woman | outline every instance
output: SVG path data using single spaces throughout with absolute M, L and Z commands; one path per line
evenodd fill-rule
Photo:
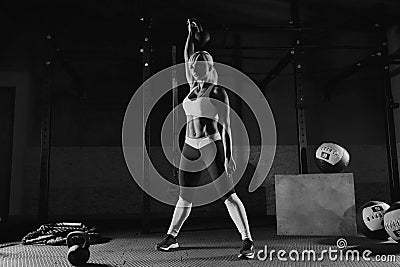
M 186 77 L 190 87 L 190 92 L 183 102 L 183 107 L 187 116 L 186 136 L 179 168 L 180 195 L 175 208 L 170 226 L 163 240 L 155 246 L 157 250 L 168 251 L 179 247 L 176 238 L 184 222 L 189 215 L 192 207 L 193 191 L 185 190 L 185 187 L 199 186 L 201 171 L 190 171 L 205 165 L 213 181 L 221 178 L 217 192 L 226 192 L 225 188 L 232 188 L 221 199 L 225 205 L 242 238 L 243 246 L 240 251 L 239 257 L 254 258 L 254 245 L 251 236 L 245 208 L 235 192 L 231 175 L 235 171 L 236 167 L 232 154 L 231 131 L 230 124 L 229 101 L 226 91 L 221 87 L 217 85 L 218 76 L 211 55 L 205 51 L 194 52 L 193 32 L 192 28 L 200 30 L 196 22 L 188 20 L 188 35 L 184 52 L 186 67 Z M 223 126 L 222 135 L 218 131 L 218 122 Z

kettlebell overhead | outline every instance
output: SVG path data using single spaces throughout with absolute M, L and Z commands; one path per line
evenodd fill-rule
M 191 28 L 194 35 L 195 44 L 200 48 L 201 48 L 207 44 L 210 40 L 210 35 L 208 31 L 202 27 L 201 23 L 196 19 L 194 18 L 190 18 L 192 19 L 188 19 L 188 23 Z

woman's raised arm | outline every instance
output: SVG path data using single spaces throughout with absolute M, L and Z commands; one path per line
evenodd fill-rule
M 197 27 L 196 23 L 188 19 L 187 23 L 188 25 L 188 34 L 187 39 L 185 44 L 184 53 L 185 66 L 186 76 L 188 82 L 190 85 L 193 81 L 193 78 L 190 71 L 188 62 L 190 57 L 194 54 L 194 48 L 195 50 L 194 42 L 193 38 L 194 38 L 193 34 L 192 27 Z

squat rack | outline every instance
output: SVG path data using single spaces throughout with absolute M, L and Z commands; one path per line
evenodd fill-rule
M 272 31 L 292 31 L 292 39 L 291 46 L 250 47 L 240 46 L 240 38 L 235 38 L 234 47 L 223 47 L 223 49 L 233 49 L 236 60 L 234 66 L 239 66 L 241 61 L 236 59 L 242 55 L 239 50 L 246 49 L 280 50 L 288 51 L 266 75 L 259 86 L 263 88 L 275 79 L 288 64 L 293 63 L 294 84 L 296 101 L 297 133 L 298 137 L 298 155 L 299 173 L 308 173 L 307 158 L 307 139 L 303 89 L 303 58 L 305 49 L 327 48 L 332 49 L 377 49 L 373 54 L 353 64 L 351 68 L 345 70 L 330 81 L 332 85 L 325 88 L 325 96 L 328 101 L 330 95 L 335 91 L 336 85 L 353 74 L 359 71 L 368 64 L 374 61 L 378 62 L 381 68 L 382 88 L 385 104 L 384 108 L 386 145 L 388 158 L 389 179 L 392 202 L 400 199 L 400 189 L 393 109 L 399 107 L 399 103 L 394 103 L 391 89 L 390 78 L 400 74 L 400 67 L 390 72 L 389 64 L 400 64 L 400 49 L 390 55 L 388 54 L 386 34 L 386 27 L 384 21 L 384 6 L 379 4 L 377 20 L 375 27 L 377 38 L 377 47 L 365 46 L 330 46 L 308 45 L 304 43 L 303 32 L 315 30 L 329 31 L 329 28 L 317 27 L 302 27 L 299 10 L 299 0 L 291 0 L 291 20 L 288 25 L 279 26 L 263 25 L 235 25 L 225 26 L 224 30 L 248 30 L 265 32 Z M 46 69 L 46 80 L 43 89 L 41 137 L 40 189 L 39 206 L 39 217 L 43 220 L 47 219 L 48 213 L 48 203 L 50 151 L 51 147 L 50 142 L 51 97 L 53 80 L 54 45 L 51 33 L 46 38 L 48 46 L 48 54 L 45 61 Z M 144 32 L 142 49 L 143 81 L 151 76 L 151 65 L 152 45 L 150 36 L 152 29 L 151 16 L 147 15 L 139 20 L 143 23 Z M 143 191 L 143 226 L 144 232 L 149 232 L 150 228 L 149 222 L 150 210 L 150 198 Z M 146 134 L 146 139 L 149 145 L 150 136 Z M 208 28 L 213 29 L 213 25 Z
M 266 74 L 259 85 L 263 89 L 279 75 L 291 62 L 293 66 L 294 83 L 296 106 L 297 129 L 298 143 L 298 158 L 299 172 L 302 174 L 308 173 L 306 120 L 304 103 L 305 101 L 303 80 L 304 50 L 309 49 L 340 49 L 371 50 L 375 51 L 367 57 L 356 62 L 346 69 L 331 79 L 327 84 L 324 90 L 325 100 L 329 101 L 330 96 L 341 82 L 370 64 L 379 64 L 381 70 L 382 88 L 385 104 L 384 111 L 386 144 L 387 150 L 390 189 L 392 202 L 400 199 L 400 184 L 397 155 L 393 109 L 398 108 L 399 104 L 394 102 L 391 90 L 390 78 L 400 74 L 400 67 L 392 72 L 389 71 L 389 64 L 399 64 L 400 50 L 391 55 L 388 55 L 386 35 L 386 27 L 384 19 L 384 8 L 383 4 L 376 5 L 377 14 L 375 24 L 370 27 L 359 28 L 354 25 L 338 25 L 335 27 L 304 27 L 301 22 L 299 7 L 299 0 L 291 0 L 290 4 L 291 16 L 291 20 L 288 25 L 280 25 L 282 26 L 260 24 L 258 25 L 207 25 L 208 30 L 226 30 L 234 33 L 232 46 L 212 46 L 211 49 L 220 50 L 231 50 L 234 56 L 232 65 L 239 66 L 241 61 L 236 58 L 241 56 L 240 50 L 261 50 L 288 51 Z M 367 45 L 322 45 L 318 44 L 318 39 L 323 39 L 330 30 L 340 30 L 344 28 L 346 29 L 363 30 L 368 31 L 375 30 L 377 42 L 375 46 Z M 235 31 L 269 32 L 278 31 L 289 31 L 292 35 L 292 41 L 290 46 L 240 46 L 240 38 L 235 37 Z M 307 43 L 303 33 L 310 31 L 323 31 L 317 38 L 316 43 Z M 157 26 L 157 29 L 162 29 L 168 25 Z M 142 57 L 148 57 L 144 53 Z

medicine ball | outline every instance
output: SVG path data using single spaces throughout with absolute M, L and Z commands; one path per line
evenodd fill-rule
M 315 156 L 315 161 L 320 170 L 324 173 L 335 173 L 342 172 L 349 163 L 350 159 L 350 156 L 347 150 L 336 144 L 332 143 L 323 143 L 317 148 Z
M 386 212 L 384 216 L 384 226 L 386 231 L 391 238 L 396 241 L 400 243 L 400 201 L 393 203 L 390 207 Z
M 357 227 L 358 231 L 365 235 L 365 236 L 373 239 L 386 240 L 389 236 L 385 229 L 383 221 L 384 221 L 384 217 L 385 211 L 389 209 L 390 206 L 386 203 L 379 201 L 369 201 L 363 205 L 359 208 L 356 215 Z

